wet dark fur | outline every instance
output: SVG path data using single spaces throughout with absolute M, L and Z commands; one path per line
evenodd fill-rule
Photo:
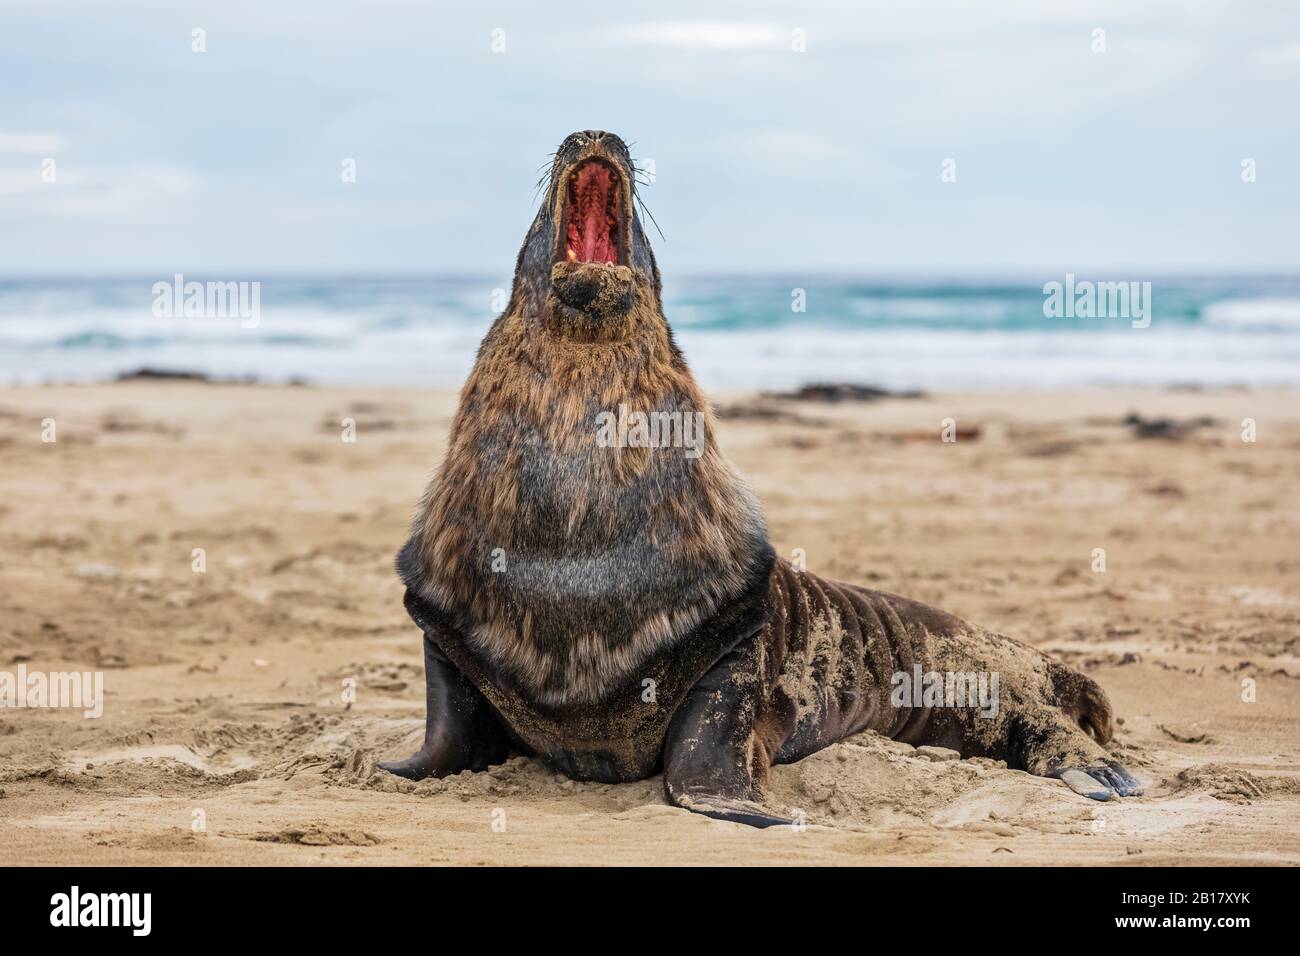
M 545 199 L 519 253 L 510 304 L 488 333 L 461 396 L 445 459 L 427 488 L 397 570 L 408 586 L 407 608 L 425 632 L 429 715 L 425 746 L 414 757 L 386 768 L 413 777 L 485 766 L 513 748 L 535 753 L 574 777 L 614 781 L 641 778 L 663 767 L 669 798 L 690 809 L 758 825 L 779 821 L 756 804 L 770 764 L 795 760 L 868 727 L 895 738 L 995 757 L 1038 774 L 1102 765 L 1112 725 L 1109 705 L 1095 683 L 1029 647 L 903 598 L 820 579 L 773 558 L 759 505 L 714 443 L 714 422 L 662 315 L 659 272 L 633 204 L 635 172 L 626 146 L 615 136 L 590 131 L 569 136 L 556 154 Z M 609 161 L 622 177 L 630 243 L 619 266 L 556 261 L 563 185 L 570 169 L 591 156 Z M 927 670 L 999 671 L 1003 681 L 999 716 L 989 720 L 967 710 L 891 706 L 890 677 L 919 663 Z M 596 442 L 597 415 L 620 406 L 645 411 L 704 413 L 704 454 L 690 459 L 683 448 L 606 448 Z

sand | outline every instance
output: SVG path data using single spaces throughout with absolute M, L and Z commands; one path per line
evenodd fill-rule
M 1114 750 L 1149 787 L 1143 799 L 1094 804 L 1049 781 L 981 761 L 947 760 L 865 734 L 774 773 L 769 803 L 805 814 L 807 828 L 755 831 L 665 806 L 659 779 L 614 786 L 570 782 L 523 756 L 489 772 L 414 784 L 372 772 L 375 760 L 406 755 L 420 740 L 423 716 L 420 635 L 406 617 L 391 564 L 427 475 L 442 454 L 454 393 L 158 383 L 0 390 L 0 670 L 103 671 L 107 697 L 101 719 L 56 709 L 0 710 L 0 864 L 1203 864 L 1300 863 L 1300 509 L 1300 406 L 1294 393 L 1163 391 L 956 395 L 850 404 L 768 403 L 769 416 L 724 418 L 720 441 L 759 491 L 779 553 L 803 552 L 811 571 L 923 599 L 1059 655 L 1102 683 L 1122 719 Z M 1127 412 L 1215 420 L 1178 440 L 1140 439 L 1119 421 Z M 963 429 L 956 444 L 937 440 L 945 417 Z M 753 411 L 754 397 L 727 395 L 718 404 Z M 1256 420 L 1258 441 L 1241 441 L 1241 420 Z M 42 443 L 42 420 L 54 419 L 57 442 Z M 356 420 L 356 442 L 342 441 L 343 418 Z M 1105 549 L 1106 571 L 1093 571 L 1096 548 Z

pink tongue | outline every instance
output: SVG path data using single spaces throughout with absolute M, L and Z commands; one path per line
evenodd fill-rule
M 583 240 L 581 260 L 591 262 L 605 262 L 604 247 L 604 213 L 596 203 L 591 203 L 584 214 L 582 234 Z

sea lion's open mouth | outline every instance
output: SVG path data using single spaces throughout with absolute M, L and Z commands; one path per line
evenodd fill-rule
M 625 188 L 623 178 L 611 164 L 601 159 L 589 159 L 580 163 L 569 172 L 564 193 L 562 226 L 556 260 L 569 262 L 626 264 L 627 242 Z

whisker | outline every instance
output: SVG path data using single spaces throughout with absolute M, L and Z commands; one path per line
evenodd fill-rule
M 634 199 L 640 207 L 642 211 L 649 219 L 655 227 L 661 239 L 665 241 L 667 240 L 653 215 L 638 194 L 634 190 Z

